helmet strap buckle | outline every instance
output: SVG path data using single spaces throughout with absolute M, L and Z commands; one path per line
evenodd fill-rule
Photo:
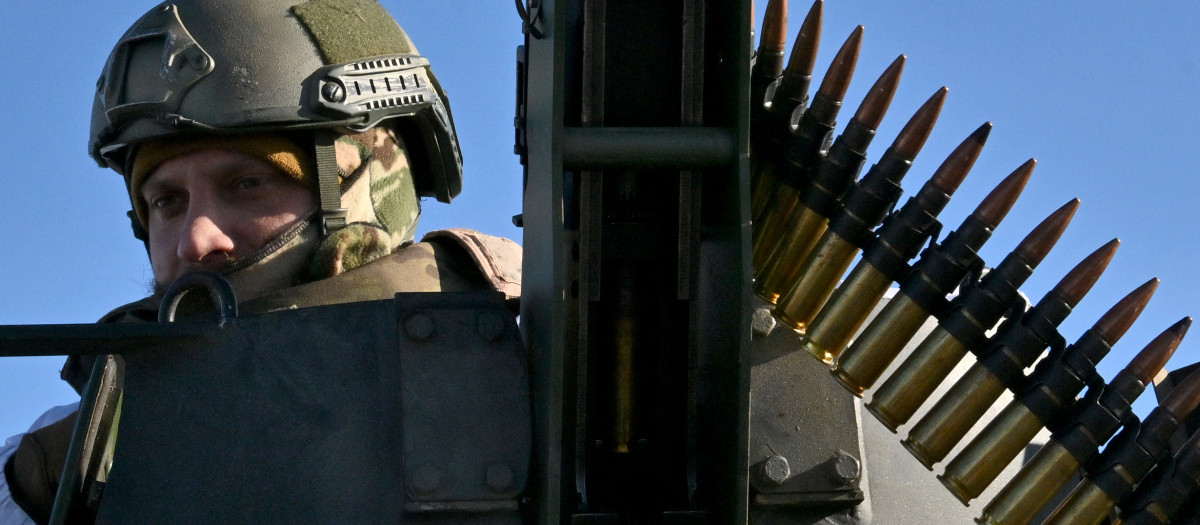
M 347 208 L 341 208 L 327 209 L 323 208 L 320 212 L 320 216 L 322 232 L 322 237 L 326 237 L 330 234 L 337 231 L 346 226 Z
M 339 135 L 336 131 L 329 130 L 317 130 L 315 134 L 315 156 L 317 171 L 317 192 L 321 207 L 320 215 L 323 238 L 337 231 L 346 226 L 347 209 L 341 206 L 341 189 L 334 145 Z

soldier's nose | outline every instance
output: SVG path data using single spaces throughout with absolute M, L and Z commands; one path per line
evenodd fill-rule
M 190 217 L 181 235 L 177 249 L 177 257 L 186 262 L 208 264 L 223 263 L 231 256 L 235 247 L 232 239 L 224 229 L 211 217 L 205 214 L 199 214 L 194 217 Z

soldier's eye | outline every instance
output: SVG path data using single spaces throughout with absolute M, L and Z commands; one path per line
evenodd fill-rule
M 163 195 L 156 196 L 149 199 L 149 204 L 151 208 L 158 209 L 166 209 L 177 205 L 181 200 L 179 196 L 174 194 L 165 194 Z
M 267 177 L 255 176 L 246 176 L 244 177 L 240 177 L 233 182 L 234 188 L 240 190 L 250 190 L 260 188 L 266 185 L 269 181 Z

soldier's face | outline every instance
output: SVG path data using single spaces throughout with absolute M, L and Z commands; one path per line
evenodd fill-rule
M 229 267 L 239 259 L 253 254 L 315 208 L 316 202 L 311 190 L 264 160 L 238 151 L 218 149 L 204 149 L 179 155 L 164 162 L 153 171 L 141 188 L 141 196 L 147 205 L 150 257 L 157 287 L 162 288 L 188 272 L 198 270 L 220 271 Z

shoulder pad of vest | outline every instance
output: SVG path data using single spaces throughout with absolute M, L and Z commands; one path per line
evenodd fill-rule
M 422 242 L 437 241 L 450 241 L 464 249 L 481 271 L 487 281 L 498 291 L 504 293 L 506 297 L 511 299 L 520 297 L 522 262 L 522 247 L 514 241 L 506 238 L 488 235 L 471 229 L 453 228 L 429 232 L 423 237 Z

